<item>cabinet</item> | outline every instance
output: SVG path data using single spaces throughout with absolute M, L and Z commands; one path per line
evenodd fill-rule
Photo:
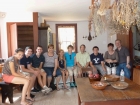
M 140 85 L 140 69 L 134 68 L 133 69 L 133 82 L 138 83 L 136 84 Z
M 40 46 L 41 45 L 43 48 L 43 53 L 46 52 L 47 52 L 48 48 L 49 43 L 50 44 L 53 44 L 53 36 L 51 32 L 48 32 L 47 28 L 48 29 L 47 27 L 39 27 L 38 30 L 38 34 L 39 32 L 38 36 L 39 42 L 38 40 Z

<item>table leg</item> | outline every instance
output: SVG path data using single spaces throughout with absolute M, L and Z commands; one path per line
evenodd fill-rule
M 78 105 L 81 105 L 81 100 L 80 99 L 79 92 L 78 94 Z

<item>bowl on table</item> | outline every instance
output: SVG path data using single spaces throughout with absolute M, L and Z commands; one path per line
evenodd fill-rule
M 107 75 L 103 76 L 103 79 L 106 81 L 111 82 L 115 82 L 119 80 L 120 78 L 120 76 L 114 75 Z
M 91 84 L 95 81 L 100 81 L 101 80 L 101 76 L 100 75 L 97 77 L 92 76 L 94 77 L 88 77 Z
M 111 84 L 112 87 L 116 89 L 126 89 L 128 87 L 128 83 L 119 81 L 117 82 L 115 82 Z
M 94 89 L 101 90 L 105 89 L 107 85 L 106 83 L 99 81 L 97 81 L 91 84 Z

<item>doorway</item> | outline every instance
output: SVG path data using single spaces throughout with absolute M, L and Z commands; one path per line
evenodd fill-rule
M 65 53 L 66 51 L 67 53 L 67 47 L 68 45 L 72 45 L 74 48 L 74 50 L 72 51 L 77 52 L 77 24 L 56 24 L 56 37 L 57 39 L 56 42 L 57 43 L 56 48 L 58 53 L 60 49 L 63 49 Z

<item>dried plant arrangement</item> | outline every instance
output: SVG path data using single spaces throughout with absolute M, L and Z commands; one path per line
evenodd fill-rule
M 108 9 L 109 9 L 111 1 L 112 0 L 101 0 L 101 3 L 99 8 L 97 12 L 98 14 L 102 16 L 105 15 L 106 15 L 107 8 Z
M 118 23 L 119 26 L 123 26 L 125 29 L 127 33 L 128 33 L 131 26 L 132 25 L 136 23 L 136 18 L 137 8 L 137 4 L 136 0 L 116 0 L 113 5 L 112 9 L 113 17 L 112 17 L 114 22 Z
M 140 0 L 113 0 L 115 1 L 110 0 L 92 0 L 92 3 L 93 3 L 91 7 L 92 7 L 91 12 L 89 19 L 89 29 L 91 32 L 92 26 L 93 23 L 94 30 L 96 34 L 96 35 L 100 35 L 105 29 L 109 30 L 110 35 L 112 35 L 116 33 L 123 34 L 128 34 L 129 31 L 131 26 L 136 24 L 140 32 Z M 94 1 L 94 4 L 93 2 Z M 111 3 L 112 2 L 114 3 Z

